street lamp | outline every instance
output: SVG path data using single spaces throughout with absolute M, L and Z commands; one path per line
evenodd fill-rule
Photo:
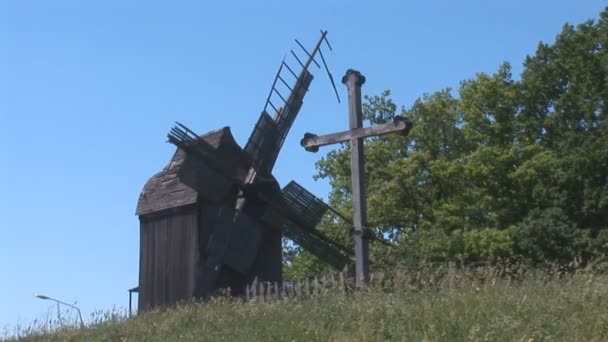
M 58 311 L 59 309 L 59 304 L 64 305 L 72 308 L 76 310 L 77 310 L 79 316 L 81 328 L 83 328 L 84 324 L 80 309 L 77 306 L 49 297 L 45 295 L 34 293 L 34 297 L 44 300 L 48 300 L 56 302 L 58 306 Z

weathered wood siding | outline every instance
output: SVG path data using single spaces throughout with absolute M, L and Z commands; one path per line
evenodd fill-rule
M 166 215 L 158 214 L 140 216 L 140 264 L 139 287 L 139 310 L 144 310 L 153 307 L 174 304 L 179 301 L 192 299 L 199 259 L 198 238 L 198 218 L 199 212 L 197 206 L 192 205 L 177 211 L 169 211 Z

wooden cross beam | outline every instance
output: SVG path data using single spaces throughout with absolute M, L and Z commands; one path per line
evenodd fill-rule
M 393 122 L 366 127 L 362 127 L 336 133 L 320 136 L 310 133 L 306 133 L 300 143 L 308 152 L 317 152 L 321 146 L 329 145 L 366 137 L 383 135 L 391 133 L 400 133 L 407 135 L 412 126 L 410 121 L 400 116 L 395 116 Z
M 361 87 L 365 82 L 365 78 L 360 72 L 350 69 L 342 79 L 348 90 L 349 122 L 350 130 L 321 136 L 306 133 L 300 144 L 308 151 L 315 152 L 322 146 L 346 141 L 350 141 L 351 153 L 351 169 L 353 213 L 353 237 L 355 249 L 355 258 L 356 284 L 365 285 L 369 280 L 369 235 L 365 232 L 367 224 L 366 201 L 363 182 L 364 172 L 364 161 L 363 138 L 398 132 L 408 134 L 412 126 L 411 122 L 405 118 L 395 117 L 394 122 L 367 127 L 363 127 L 363 118 L 361 100 Z

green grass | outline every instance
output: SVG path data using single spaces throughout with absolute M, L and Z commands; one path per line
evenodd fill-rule
M 21 338 L 25 341 L 357 341 L 539 341 L 546 340 L 569 341 L 608 341 L 608 276 L 586 273 L 558 277 L 557 273 L 526 272 L 515 277 L 495 276 L 497 272 L 489 268 L 473 272 L 447 268 L 423 273 L 404 272 L 382 279 L 369 289 L 345 294 L 328 286 L 320 294 L 309 299 L 287 299 L 264 302 L 244 302 L 236 299 L 220 298 L 204 303 L 195 303 L 147 313 L 131 319 L 111 315 L 84 329 L 67 329 L 45 334 L 32 328 Z

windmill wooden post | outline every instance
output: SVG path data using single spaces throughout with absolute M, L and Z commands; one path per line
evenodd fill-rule
M 371 233 L 367 227 L 366 202 L 364 187 L 364 159 L 363 138 L 382 135 L 395 132 L 408 133 L 412 126 L 411 122 L 401 117 L 395 117 L 394 122 L 376 125 L 369 127 L 363 127 L 363 120 L 361 98 L 361 87 L 365 82 L 365 77 L 358 71 L 349 69 L 342 80 L 348 90 L 349 124 L 349 130 L 337 133 L 319 136 L 310 133 L 306 133 L 300 144 L 308 151 L 317 152 L 320 146 L 349 141 L 351 150 L 351 167 L 353 218 L 353 235 L 355 254 L 356 285 L 365 285 L 369 279 L 369 260 L 368 249 Z

